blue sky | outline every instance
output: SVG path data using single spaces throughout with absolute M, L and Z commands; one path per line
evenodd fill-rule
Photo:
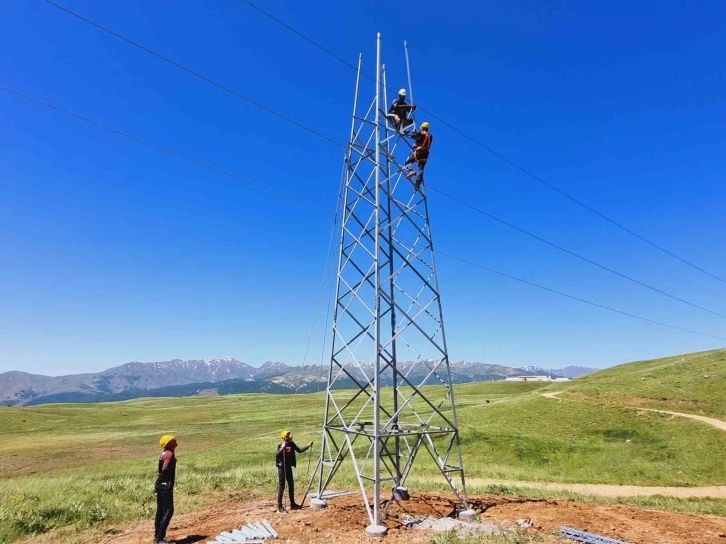
M 126 362 L 232 355 L 256 365 L 270 359 L 301 363 L 319 290 L 331 222 L 329 215 L 251 187 L 0 91 L 0 372 L 15 369 L 54 375 L 98 370 Z M 409 42 L 417 102 L 506 156 L 630 228 L 720 276 L 726 278 L 726 152 L 726 5 L 722 2 L 644 1 L 576 4 L 556 1 L 461 2 L 453 10 L 438 2 L 417 3 L 416 13 L 394 18 L 395 4 L 363 1 L 306 3 L 271 0 L 264 7 L 352 63 L 362 51 L 367 72 L 374 71 L 375 32 L 382 32 L 390 86 L 404 86 L 403 39 Z M 332 210 L 342 154 L 335 146 L 198 80 L 38 0 L 6 3 L 0 23 L 0 83 Z M 135 0 L 119 4 L 65 0 L 62 4 L 336 139 L 348 137 L 354 72 L 239 1 L 152 3 Z M 603 366 L 638 359 L 724 346 L 723 342 L 619 316 L 497 277 L 442 256 L 438 261 L 450 356 L 506 364 Z M 676 261 L 554 193 L 448 129 L 432 122 L 436 143 L 427 171 L 427 181 L 496 215 L 610 267 L 693 302 L 726 314 L 726 286 Z M 430 203 L 437 248 L 482 264 L 599 303 L 710 334 L 726 336 L 726 320 L 665 298 L 554 250 L 433 194 Z M 324 319 L 318 320 L 308 361 L 319 361 Z

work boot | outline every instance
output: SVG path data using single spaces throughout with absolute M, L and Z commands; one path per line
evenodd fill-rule
M 302 508 L 302 506 L 297 504 L 292 504 L 290 508 L 292 510 L 301 510 Z
M 286 512 L 283 506 L 279 505 L 278 504 L 277 511 L 280 513 L 284 513 Z

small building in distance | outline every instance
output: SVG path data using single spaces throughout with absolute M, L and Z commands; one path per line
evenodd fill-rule
M 565 377 L 553 377 L 549 375 L 522 375 L 506 378 L 505 381 L 514 381 L 537 382 L 555 382 L 570 381 L 570 379 Z

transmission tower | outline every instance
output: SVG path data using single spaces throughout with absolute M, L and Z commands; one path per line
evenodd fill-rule
M 339 253 L 331 355 L 327 387 L 321 454 L 311 486 L 317 484 L 317 507 L 335 474 L 352 466 L 370 521 L 369 532 L 385 531 L 381 524 L 391 500 L 408 498 L 405 483 L 421 450 L 427 451 L 462 504 L 467 509 L 463 464 L 434 254 L 425 185 L 415 192 L 413 182 L 407 179 L 402 165 L 412 149 L 412 140 L 401 135 L 385 118 L 388 105 L 385 66 L 381 64 L 381 34 L 377 38 L 375 89 L 368 89 L 361 81 L 362 55 L 359 59 L 351 131 L 345 159 Z M 407 51 L 405 47 L 410 102 L 414 104 Z M 387 494 L 382 504 L 381 493 Z

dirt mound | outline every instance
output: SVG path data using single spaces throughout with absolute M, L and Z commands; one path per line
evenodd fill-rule
M 518 519 L 530 517 L 534 525 L 526 531 L 542 536 L 542 544 L 571 542 L 554 535 L 561 525 L 565 525 L 616 538 L 635 544 L 726 544 L 726 518 L 646 510 L 634 507 L 542 499 L 511 499 L 502 497 L 478 496 L 470 498 L 470 506 L 480 514 L 482 521 L 515 527 Z M 309 509 L 279 514 L 273 501 L 245 502 L 243 494 L 231 494 L 225 501 L 204 509 L 174 517 L 169 534 L 179 544 L 205 542 L 221 532 L 263 519 L 267 519 L 280 535 L 280 542 L 291 543 L 347 544 L 372 542 L 364 533 L 368 520 L 359 496 L 347 496 L 331 499 L 327 510 L 319 511 Z M 431 542 L 430 535 L 423 531 L 405 528 L 402 523 L 410 517 L 451 516 L 458 504 L 446 495 L 430 493 L 413 493 L 410 501 L 391 503 L 387 523 L 389 533 L 383 543 Z M 89 539 L 89 535 L 79 535 L 83 541 L 116 544 L 148 544 L 153 534 L 153 520 L 131 524 L 122 533 Z M 51 535 L 33 538 L 32 542 L 53 542 Z

